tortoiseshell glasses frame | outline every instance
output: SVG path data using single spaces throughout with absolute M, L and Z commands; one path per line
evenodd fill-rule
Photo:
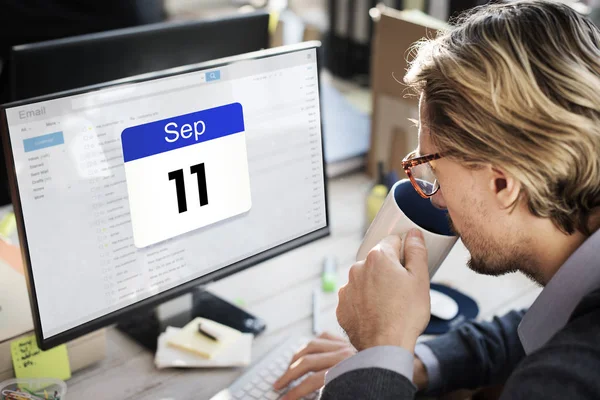
M 444 156 L 439 153 L 430 154 L 417 157 L 415 157 L 416 153 L 416 150 L 410 153 L 404 158 L 402 162 L 402 166 L 404 170 L 412 184 L 414 188 L 421 197 L 425 198 L 429 198 L 436 194 L 439 189 L 439 184 L 436 178 L 435 182 L 429 182 L 433 187 L 432 193 L 425 193 L 423 189 L 417 181 L 417 179 L 412 172 L 411 169 L 420 165 L 442 158 Z

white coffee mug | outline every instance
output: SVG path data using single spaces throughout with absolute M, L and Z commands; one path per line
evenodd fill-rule
M 395 234 L 401 237 L 403 242 L 408 231 L 413 228 L 418 228 L 423 234 L 428 254 L 428 266 L 430 278 L 434 275 L 458 239 L 451 230 L 446 211 L 436 208 L 429 199 L 424 199 L 417 193 L 408 178 L 395 183 L 388 194 L 382 206 L 367 231 L 357 254 L 357 261 L 364 260 L 370 250 L 378 244 L 384 237 Z M 402 246 L 400 261 L 404 262 L 403 252 L 404 246 Z

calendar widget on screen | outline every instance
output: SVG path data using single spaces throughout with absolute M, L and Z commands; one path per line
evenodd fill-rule
M 247 212 L 251 207 L 251 195 L 243 111 L 241 103 L 233 103 L 127 128 L 121 134 L 131 218 L 135 247 L 142 248 Z

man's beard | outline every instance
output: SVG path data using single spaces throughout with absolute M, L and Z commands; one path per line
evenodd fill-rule
M 467 265 L 470 269 L 479 274 L 491 276 L 500 276 L 520 271 L 536 282 L 541 283 L 541 279 L 536 272 L 537 268 L 536 262 L 527 254 L 523 251 L 515 246 L 499 246 L 495 243 L 490 241 L 479 235 L 472 237 L 465 237 L 458 231 L 449 215 L 448 216 L 448 223 L 451 230 L 456 236 L 462 240 L 465 247 L 469 250 L 470 256 Z

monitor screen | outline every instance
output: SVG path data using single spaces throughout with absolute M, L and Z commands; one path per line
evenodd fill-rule
M 273 255 L 298 240 L 326 236 L 328 225 L 320 116 L 317 48 L 315 44 L 259 52 L 185 72 L 170 73 L 139 81 L 33 102 L 5 107 L 6 131 L 10 143 L 9 166 L 14 178 L 13 197 L 25 252 L 37 332 L 43 346 L 57 343 L 107 324 L 135 307 L 172 297 L 194 284 L 217 279 Z

